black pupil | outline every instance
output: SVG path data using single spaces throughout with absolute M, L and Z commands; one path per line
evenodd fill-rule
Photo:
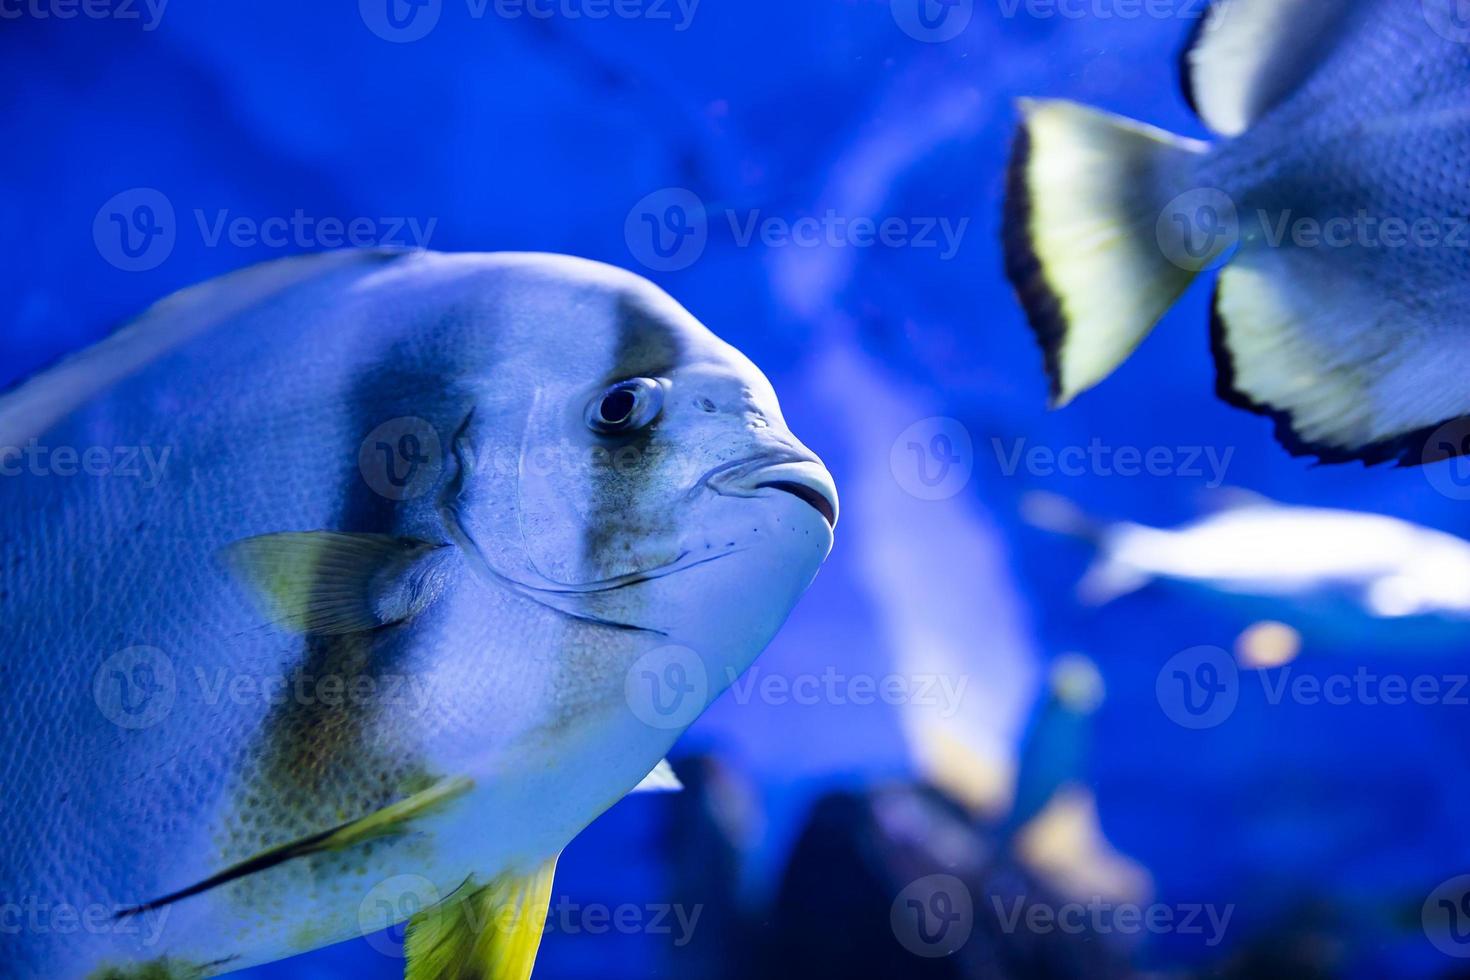
M 603 421 L 612 424 L 617 424 L 626 421 L 633 411 L 636 404 L 636 397 L 633 391 L 626 389 L 617 389 L 605 396 L 601 405 L 600 411 Z

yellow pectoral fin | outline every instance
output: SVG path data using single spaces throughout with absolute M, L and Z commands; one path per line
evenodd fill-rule
M 546 922 L 556 861 L 554 857 L 534 871 L 524 875 L 502 874 L 488 885 L 418 914 L 411 920 L 406 939 L 406 980 L 526 980 L 530 977 Z
M 270 534 L 239 540 L 221 552 L 226 564 L 248 588 L 264 616 L 274 624 L 301 634 L 325 636 L 363 632 L 409 619 L 435 600 L 444 587 L 451 550 L 425 542 L 374 534 L 353 534 L 318 531 Z

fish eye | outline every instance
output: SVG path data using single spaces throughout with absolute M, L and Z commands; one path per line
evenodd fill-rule
M 658 381 L 647 378 L 636 378 L 614 384 L 592 400 L 587 409 L 586 420 L 590 429 L 604 435 L 612 435 L 641 429 L 652 423 L 660 415 L 663 405 L 664 390 Z

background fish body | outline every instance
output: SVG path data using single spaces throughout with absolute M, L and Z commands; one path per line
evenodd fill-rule
M 1228 402 L 1274 419 L 1278 437 L 1289 450 L 1329 461 L 1427 463 L 1470 452 L 1459 421 L 1470 415 L 1463 337 L 1469 302 L 1462 284 L 1470 267 L 1470 199 L 1464 163 L 1470 140 L 1463 93 L 1470 82 L 1470 48 L 1461 42 L 1453 0 L 1402 3 L 1397 0 L 1216 0 L 1181 57 L 1187 98 L 1217 139 L 1203 143 L 1061 100 L 1023 102 L 1024 125 L 1012 162 L 1006 225 L 1008 270 L 1045 352 L 1058 405 L 1100 382 L 1127 358 L 1197 275 L 1218 266 L 1212 329 L 1219 392 Z
M 1057 498 L 1037 496 L 1028 501 L 1027 517 L 1040 526 L 1089 538 L 1097 544 L 1100 556 L 1079 585 L 1080 596 L 1093 603 L 1105 603 L 1156 581 L 1171 581 L 1238 603 L 1251 618 L 1276 617 L 1322 632 L 1361 638 L 1373 622 L 1383 621 L 1385 628 L 1372 634 L 1373 641 L 1387 645 L 1425 645 L 1425 633 L 1403 629 L 1404 618 L 1441 621 L 1448 637 L 1463 639 L 1470 620 L 1470 544 L 1455 536 L 1387 516 L 1350 511 L 1281 505 L 1262 499 L 1243 502 L 1178 529 L 1153 528 L 1129 522 L 1104 525 L 1090 521 Z
M 435 785 L 473 786 L 428 809 L 409 831 L 294 860 L 123 920 L 137 927 L 5 937 L 7 962 L 25 975 L 80 976 L 100 967 L 161 959 L 214 973 L 310 949 L 399 921 L 466 883 L 539 866 L 644 776 L 678 735 L 771 638 L 829 550 L 836 501 L 820 463 L 787 431 L 765 377 L 657 289 L 628 273 L 561 257 L 344 253 L 259 266 L 168 300 L 122 334 L 0 400 L 0 442 L 23 472 L 0 480 L 0 595 L 13 695 L 6 716 L 19 741 L 4 762 L 6 852 L 1 877 L 8 901 L 118 912 L 177 892 L 263 852 L 360 819 Z M 245 538 L 322 530 L 419 540 L 439 549 L 412 616 L 367 630 L 302 634 L 271 624 L 219 555 Z M 587 411 L 611 384 L 640 376 L 663 381 L 658 421 L 623 438 L 589 432 Z M 696 704 L 665 720 L 643 709 L 629 671 L 650 654 L 697 676 Z M 158 460 L 150 477 L 65 475 L 63 447 Z M 776 490 L 757 479 L 764 467 L 782 478 Z
M 1353 285 L 1362 274 L 1371 288 L 1385 287 L 1408 276 L 1432 317 L 1422 328 L 1433 332 L 1455 330 L 1467 302 L 1460 287 L 1470 263 L 1470 242 L 1454 245 L 1468 230 L 1461 223 L 1470 213 L 1470 192 L 1463 161 L 1470 148 L 1470 124 L 1463 97 L 1470 80 L 1470 50 L 1434 30 L 1435 13 L 1450 17 L 1452 3 L 1403 4 L 1389 0 L 1360 0 L 1319 5 L 1333 14 L 1303 26 L 1307 36 L 1276 41 L 1284 62 L 1272 71 L 1300 75 L 1300 85 L 1237 136 L 1221 140 L 1197 160 L 1181 193 L 1195 188 L 1219 188 L 1229 195 L 1238 210 L 1239 243 L 1248 259 L 1273 248 L 1301 260 L 1316 255 L 1319 281 L 1299 283 L 1301 288 L 1320 292 Z M 1396 324 L 1381 321 L 1378 326 L 1390 336 Z M 1338 313 L 1352 314 L 1350 304 L 1340 303 Z M 1209 231 L 1202 214 L 1195 231 Z

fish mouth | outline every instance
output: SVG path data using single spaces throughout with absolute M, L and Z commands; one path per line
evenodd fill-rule
M 807 503 L 819 512 L 834 531 L 837 520 L 836 504 L 819 490 L 806 484 L 792 481 L 780 480 L 759 483 L 757 489 L 769 488 L 792 494 Z
M 838 495 L 830 474 L 820 462 L 810 457 L 793 453 L 781 453 L 741 461 L 726 467 L 723 472 L 711 476 L 706 482 L 718 493 L 731 496 L 761 496 L 763 491 L 783 492 L 797 497 L 818 512 L 831 530 L 835 531 L 839 513 Z

